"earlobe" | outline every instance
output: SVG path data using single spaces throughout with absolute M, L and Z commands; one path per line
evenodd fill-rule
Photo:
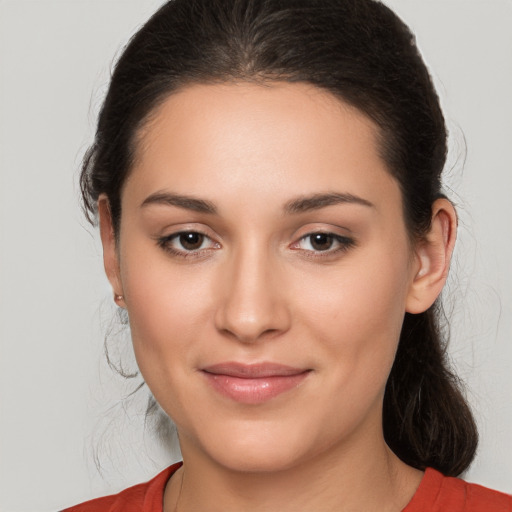
M 119 262 L 116 239 L 108 199 L 105 195 L 101 195 L 98 200 L 98 208 L 100 232 L 103 249 L 103 257 L 105 273 L 112 287 L 114 295 L 114 300 L 119 306 L 124 307 L 124 301 L 122 285 L 120 275 Z
M 406 302 L 406 311 L 415 314 L 423 312 L 431 306 L 440 294 L 447 279 L 452 254 L 456 238 L 457 218 L 455 210 L 451 202 L 443 198 L 435 201 L 432 208 L 432 217 L 430 229 L 423 239 L 417 242 L 415 250 L 415 261 L 412 280 Z

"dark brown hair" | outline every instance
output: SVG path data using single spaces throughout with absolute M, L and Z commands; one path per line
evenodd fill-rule
M 411 238 L 420 239 L 430 227 L 432 203 L 441 196 L 441 174 L 445 163 L 447 134 L 437 95 L 409 28 L 388 8 L 375 0 L 173 0 L 161 7 L 128 44 L 116 65 L 107 95 L 100 113 L 95 141 L 84 158 L 81 179 L 84 207 L 89 219 L 94 221 L 98 196 L 104 192 L 108 197 L 116 234 L 121 220 L 121 190 L 135 158 L 137 133 L 152 112 L 169 95 L 188 84 L 236 81 L 281 81 L 310 83 L 329 92 L 366 114 L 380 129 L 380 150 L 389 170 L 401 187 L 405 219 Z M 457 475 L 468 467 L 474 456 L 477 443 L 477 432 L 472 415 L 460 389 L 458 380 L 449 369 L 446 350 L 439 328 L 439 304 L 424 313 L 413 315 L 406 312 L 396 357 L 385 391 L 383 420 L 386 442 L 402 460 L 420 470 L 430 465 L 448 475 Z

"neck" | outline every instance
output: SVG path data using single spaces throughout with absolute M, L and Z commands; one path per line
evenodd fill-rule
M 275 510 L 282 512 L 320 510 L 327 512 L 355 512 L 373 510 L 384 512 L 400 512 L 411 499 L 421 480 L 422 473 L 402 463 L 389 449 L 381 437 L 378 442 L 368 443 L 362 447 L 337 447 L 291 467 L 274 472 L 242 472 L 221 466 L 192 447 L 183 446 L 184 465 L 169 482 L 164 497 L 164 512 L 185 512 L 203 510 L 211 512 L 237 512 L 241 510 L 252 512 Z

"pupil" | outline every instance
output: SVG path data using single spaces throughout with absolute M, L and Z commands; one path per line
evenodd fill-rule
M 203 242 L 204 236 L 199 233 L 185 233 L 180 235 L 180 242 L 183 247 L 188 250 L 195 250 L 200 248 Z
M 333 243 L 333 239 L 331 235 L 319 233 L 312 236 L 311 243 L 313 248 L 320 251 L 324 251 L 330 249 Z

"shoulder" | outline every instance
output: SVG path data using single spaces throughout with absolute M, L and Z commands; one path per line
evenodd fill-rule
M 126 489 L 117 494 L 94 499 L 66 509 L 61 512 L 158 512 L 162 512 L 163 496 L 166 484 L 172 474 L 181 466 L 180 462 L 165 469 L 148 482 L 142 483 Z
M 416 493 L 410 503 L 402 512 L 442 512 L 446 511 L 455 512 L 512 512 L 512 496 L 475 484 L 469 483 L 459 478 L 447 477 L 432 468 L 428 467 Z

